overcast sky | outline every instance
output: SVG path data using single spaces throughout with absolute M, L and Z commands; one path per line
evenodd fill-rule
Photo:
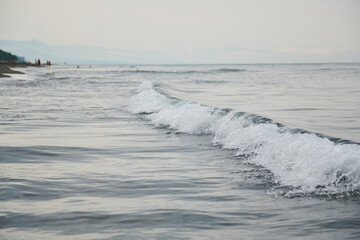
M 17 40 L 39 40 L 49 44 L 98 46 L 136 51 L 154 51 L 183 58 L 212 58 L 214 62 L 226 60 L 244 62 L 260 58 L 265 62 L 288 61 L 360 61 L 360 0 L 219 0 L 93 0 L 0 0 L 0 39 Z

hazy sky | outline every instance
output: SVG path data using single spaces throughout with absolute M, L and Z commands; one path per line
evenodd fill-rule
M 50 44 L 99 46 L 137 51 L 156 51 L 181 58 L 209 58 L 224 60 L 244 62 L 260 58 L 265 62 L 280 61 L 360 61 L 360 0 L 212 0 L 93 0 L 0 0 L 0 39 L 21 40 L 36 39 Z

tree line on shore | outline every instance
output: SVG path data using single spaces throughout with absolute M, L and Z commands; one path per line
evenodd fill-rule
M 35 60 L 34 64 L 33 64 L 29 61 L 25 61 L 25 59 L 24 57 L 20 57 L 10 53 L 11 52 L 7 52 L 0 49 L 0 63 L 9 63 L 24 64 L 37 65 L 41 65 L 40 59 L 35 59 Z M 46 65 L 51 65 L 51 62 L 48 60 L 47 59 Z
M 6 62 L 11 63 L 20 61 L 19 60 L 19 58 L 15 55 L 12 54 L 8 52 L 6 52 L 0 49 L 0 62 Z

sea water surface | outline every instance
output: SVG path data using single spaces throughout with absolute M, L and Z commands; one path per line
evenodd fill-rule
M 178 65 L 150 66 L 57 66 L 21 69 L 25 74 L 0 79 L 0 239 L 360 239 L 360 64 L 285 64 L 281 65 Z

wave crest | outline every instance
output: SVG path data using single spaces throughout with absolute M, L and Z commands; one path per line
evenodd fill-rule
M 213 144 L 228 149 L 236 150 L 236 156 L 246 156 L 245 160 L 255 165 L 262 166 L 271 171 L 274 176 L 273 181 L 280 186 L 305 193 L 315 193 L 324 192 L 328 194 L 349 193 L 360 191 L 360 145 L 337 143 L 325 137 L 321 137 L 316 134 L 303 131 L 294 131 L 269 119 L 246 113 L 241 113 L 226 109 L 218 109 L 192 102 L 168 98 L 154 89 L 152 83 L 146 81 L 139 88 L 137 93 L 129 99 L 126 105 L 126 110 L 134 114 L 146 113 L 145 117 L 154 125 L 173 129 L 179 132 L 190 134 L 209 134 L 213 136 Z

